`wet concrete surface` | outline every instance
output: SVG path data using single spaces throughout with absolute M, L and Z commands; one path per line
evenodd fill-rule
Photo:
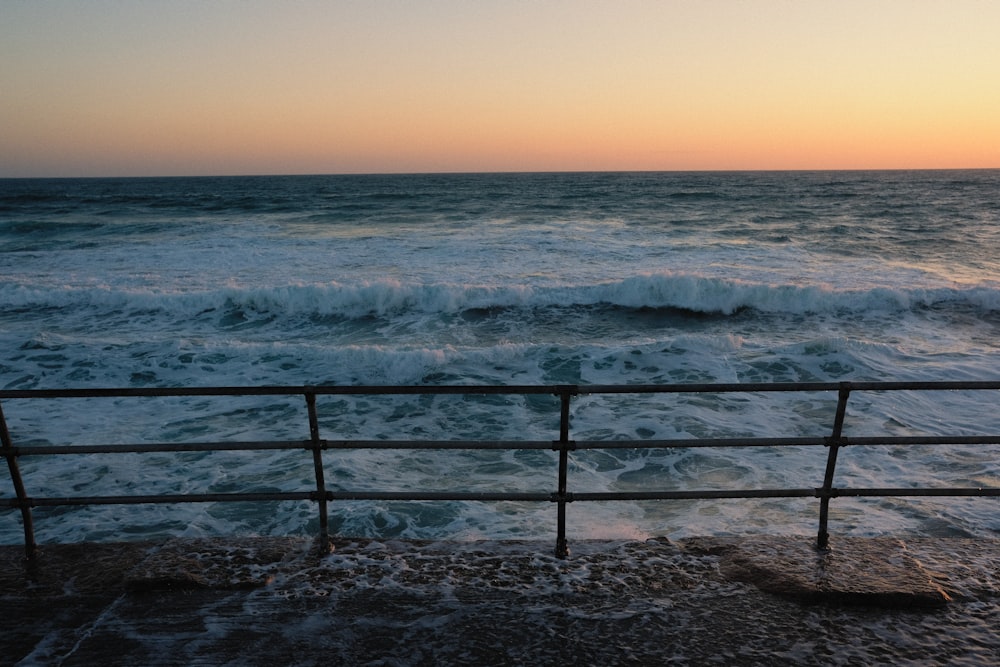
M 577 542 L 569 559 L 559 560 L 543 542 L 434 542 L 338 540 L 329 554 L 304 538 L 245 538 L 41 546 L 34 566 L 26 564 L 21 547 L 0 547 L 0 595 L 6 620 L 0 635 L 0 663 L 15 665 L 460 665 L 791 664 L 995 664 L 1000 650 L 1000 541 L 949 539 L 841 538 L 821 553 L 803 536 Z

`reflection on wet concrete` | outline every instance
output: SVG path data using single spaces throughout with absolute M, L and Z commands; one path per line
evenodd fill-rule
M 335 541 L 333 552 L 321 553 L 304 538 L 243 538 L 135 543 L 51 545 L 40 547 L 37 565 L 27 568 L 20 547 L 1 547 L 0 593 L 6 617 L 0 648 L 4 664 L 118 665 L 563 664 L 985 664 L 1000 654 L 1000 541 L 956 539 L 839 538 L 823 553 L 803 537 L 710 538 L 577 542 L 569 559 L 554 558 L 550 545 L 539 542 L 489 542 Z

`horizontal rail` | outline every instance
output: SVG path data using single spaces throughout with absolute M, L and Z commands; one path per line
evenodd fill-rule
M 316 500 L 316 492 L 268 492 L 266 493 L 222 493 L 188 494 L 137 495 L 129 496 L 79 496 L 32 498 L 27 499 L 29 506 L 36 507 L 103 505 L 173 504 L 179 503 L 230 502 L 236 501 L 245 502 L 288 501 L 299 500 Z
M 648 385 L 451 385 L 429 386 L 377 385 L 328 386 L 316 385 L 237 387 L 185 387 L 167 388 L 145 387 L 123 388 L 51 389 L 0 389 L 0 399 L 48 399 L 55 398 L 231 396 L 356 395 L 548 395 L 568 393 L 572 395 L 669 393 L 734 393 L 838 391 L 846 385 L 853 391 L 910 391 L 1000 390 L 1000 380 L 992 381 L 815 382 L 761 383 L 701 383 L 662 385 L 658 384 Z
M 311 443 L 305 439 L 294 441 L 237 441 L 213 443 L 209 442 L 187 443 L 102 444 L 88 445 L 44 445 L 18 446 L 13 448 L 13 453 L 18 456 L 33 456 L 91 454 L 159 453 L 199 452 L 216 451 L 257 451 L 307 449 L 311 447 Z
M 252 502 L 318 500 L 316 492 L 270 492 L 256 493 L 175 494 L 122 496 L 80 496 L 27 498 L 29 507 L 160 504 L 243 501 Z M 573 492 L 566 495 L 565 502 L 604 501 L 736 499 L 769 498 L 817 498 L 822 496 L 822 490 L 814 488 L 782 489 L 664 491 L 634 492 Z M 329 491 L 325 493 L 325 500 L 443 501 L 540 501 L 559 502 L 558 494 L 539 492 L 433 492 Z M 832 497 L 989 497 L 1000 496 L 1000 488 L 941 487 L 937 488 L 866 488 L 832 489 Z
M 252 451 L 308 449 L 312 446 L 309 440 L 294 441 L 260 441 L 205 443 L 173 443 L 78 445 L 38 445 L 13 447 L 14 456 L 37 456 L 83 454 L 164 453 L 223 451 Z M 829 437 L 821 436 L 790 438 L 712 438 L 600 440 L 573 440 L 568 442 L 570 450 L 661 449 L 694 448 L 819 446 L 829 444 Z M 558 449 L 559 441 L 528 441 L 506 440 L 487 441 L 463 440 L 320 440 L 321 449 L 461 450 L 547 450 Z M 967 445 L 1000 444 L 999 436 L 886 436 L 841 438 L 840 446 Z
M 0 399 L 20 399 L 148 397 L 237 396 L 288 396 L 312 394 L 317 396 L 332 395 L 550 395 L 572 385 L 476 385 L 416 386 L 363 385 L 341 386 L 323 386 L 301 385 L 296 386 L 218 387 L 195 387 L 161 388 L 151 387 L 119 388 L 0 390 Z
M 1000 381 L 890 382 L 725 383 L 660 385 L 309 386 L 54 389 L 50 390 L 0 390 L 0 400 L 43 399 L 269 396 L 304 397 L 309 411 L 309 439 L 164 443 L 15 445 L 0 408 L 0 438 L 17 497 L 0 501 L 0 508 L 21 510 L 27 556 L 34 556 L 32 507 L 237 502 L 311 501 L 320 504 L 320 542 L 327 542 L 327 503 L 341 501 L 402 501 L 549 502 L 558 504 L 556 553 L 566 557 L 565 508 L 571 502 L 792 498 L 820 498 L 820 526 L 817 545 L 826 548 L 829 500 L 839 497 L 1000 497 L 1000 488 L 937 487 L 933 488 L 841 488 L 834 485 L 838 449 L 849 446 L 885 446 L 1000 445 L 1000 435 L 870 436 L 844 436 L 843 431 L 848 400 L 852 392 L 1000 390 Z M 32 497 L 25 489 L 17 463 L 19 457 L 107 454 L 237 451 L 257 452 L 269 450 L 304 450 L 312 453 L 316 486 L 303 491 L 101 496 Z M 838 392 L 838 402 L 831 434 L 806 437 L 768 437 L 578 440 L 569 437 L 570 400 L 583 395 L 735 393 L 807 392 Z M 342 395 L 508 395 L 513 396 L 554 395 L 560 398 L 559 438 L 551 440 L 425 440 L 414 439 L 360 440 L 322 438 L 316 411 L 316 397 Z M 623 492 L 574 492 L 568 488 L 568 465 L 570 452 L 591 450 L 705 448 L 731 447 L 823 447 L 828 455 L 823 485 L 809 488 L 759 489 L 660 489 Z M 440 491 L 327 490 L 321 452 L 347 449 L 398 450 L 551 450 L 558 453 L 558 478 L 555 491 L 500 492 Z
M 1000 497 L 1000 488 L 982 487 L 969 488 L 965 487 L 932 487 L 930 488 L 848 488 L 832 489 L 831 497 L 946 497 L 950 496 L 957 497 Z
M 317 492 L 267 492 L 257 493 L 172 494 L 138 496 L 74 496 L 28 499 L 30 506 L 86 505 L 91 504 L 154 504 L 187 502 L 317 500 Z M 637 492 L 573 492 L 566 495 L 567 502 L 580 501 L 686 499 L 765 498 L 821 497 L 823 490 L 816 488 L 784 488 L 780 489 L 663 491 Z M 329 491 L 324 494 L 327 500 L 406 500 L 429 501 L 445 500 L 460 501 L 555 501 L 559 498 L 552 493 L 534 492 L 441 492 Z M 984 487 L 929 487 L 835 488 L 831 489 L 832 497 L 875 497 L 966 496 L 1000 496 L 1000 488 Z
M 842 438 L 841 446 L 868 446 L 917 445 L 975 445 L 996 444 L 1000 443 L 1000 436 L 991 435 L 983 436 L 944 436 L 914 436 L 910 437 L 902 436 L 898 437 L 884 436 Z

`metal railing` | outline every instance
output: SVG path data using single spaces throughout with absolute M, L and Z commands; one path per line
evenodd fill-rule
M 1000 381 L 974 382 L 849 382 L 641 385 L 405 386 L 322 386 L 25 390 L 0 390 L 0 400 L 19 399 L 115 398 L 217 396 L 303 396 L 308 412 L 309 439 L 303 440 L 76 445 L 17 445 L 12 438 L 0 405 L 0 440 L 16 497 L 0 502 L 0 507 L 20 511 L 27 559 L 34 559 L 36 551 L 32 511 L 33 507 L 146 504 L 309 500 L 318 503 L 320 548 L 329 549 L 328 505 L 332 502 L 354 500 L 431 501 L 527 501 L 557 504 L 556 554 L 564 559 L 569 553 L 566 531 L 566 506 L 572 502 L 660 500 L 819 498 L 818 549 L 827 549 L 830 499 L 841 497 L 942 496 L 1000 496 L 1000 488 L 939 487 L 925 488 L 838 488 L 833 485 L 839 450 L 846 446 L 901 445 L 1000 445 L 1000 435 L 961 435 L 848 437 L 843 434 L 848 401 L 853 392 L 1000 390 Z M 32 456 L 176 452 L 288 450 L 301 449 L 311 453 L 316 487 L 301 491 L 98 496 L 34 497 L 27 492 L 17 459 Z M 573 440 L 570 433 L 571 400 L 581 395 L 709 393 L 737 393 L 792 392 L 837 392 L 837 406 L 829 434 L 810 437 L 763 437 L 612 440 Z M 317 411 L 317 397 L 337 395 L 557 395 L 559 397 L 559 432 L 556 440 L 347 440 L 322 438 Z M 571 452 L 584 450 L 767 447 L 814 446 L 827 448 L 825 473 L 821 487 L 799 488 L 719 490 L 651 490 L 627 492 L 571 492 L 568 487 L 568 471 Z M 322 452 L 336 449 L 392 449 L 555 450 L 558 454 L 556 490 L 551 492 L 416 492 L 328 490 Z

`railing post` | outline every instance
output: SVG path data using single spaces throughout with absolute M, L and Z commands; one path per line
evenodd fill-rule
M 311 445 L 316 481 L 316 497 L 319 507 L 319 534 L 317 542 L 318 551 L 322 554 L 330 553 L 331 548 L 328 526 L 328 518 L 327 495 L 322 456 L 322 441 L 320 436 L 316 406 L 316 393 L 309 392 L 305 394 L 308 411 Z
M 569 554 L 568 544 L 566 536 L 566 504 L 571 500 L 571 496 L 567 492 L 568 466 L 568 454 L 573 445 L 569 438 L 570 401 L 572 396 L 577 393 L 576 387 L 559 387 L 560 407 L 560 434 L 558 444 L 559 456 L 557 502 L 557 536 L 555 554 L 558 558 L 565 559 Z
M 829 540 L 828 525 L 829 501 L 835 494 L 833 487 L 833 481 L 839 449 L 845 443 L 842 437 L 843 426 L 846 414 L 846 408 L 852 385 L 848 382 L 842 382 L 838 394 L 838 402 L 832 434 L 826 442 L 829 448 L 828 457 L 823 486 L 819 491 L 820 499 L 820 507 L 819 526 L 817 538 L 817 549 L 822 550 L 828 549 Z
M 22 517 L 25 546 L 25 557 L 31 563 L 37 556 L 37 546 L 35 542 L 33 528 L 33 520 L 30 500 L 27 496 L 17 461 L 16 452 L 13 445 L 2 409 L 0 404 L 0 443 L 5 458 L 6 458 L 10 474 L 17 498 Z

